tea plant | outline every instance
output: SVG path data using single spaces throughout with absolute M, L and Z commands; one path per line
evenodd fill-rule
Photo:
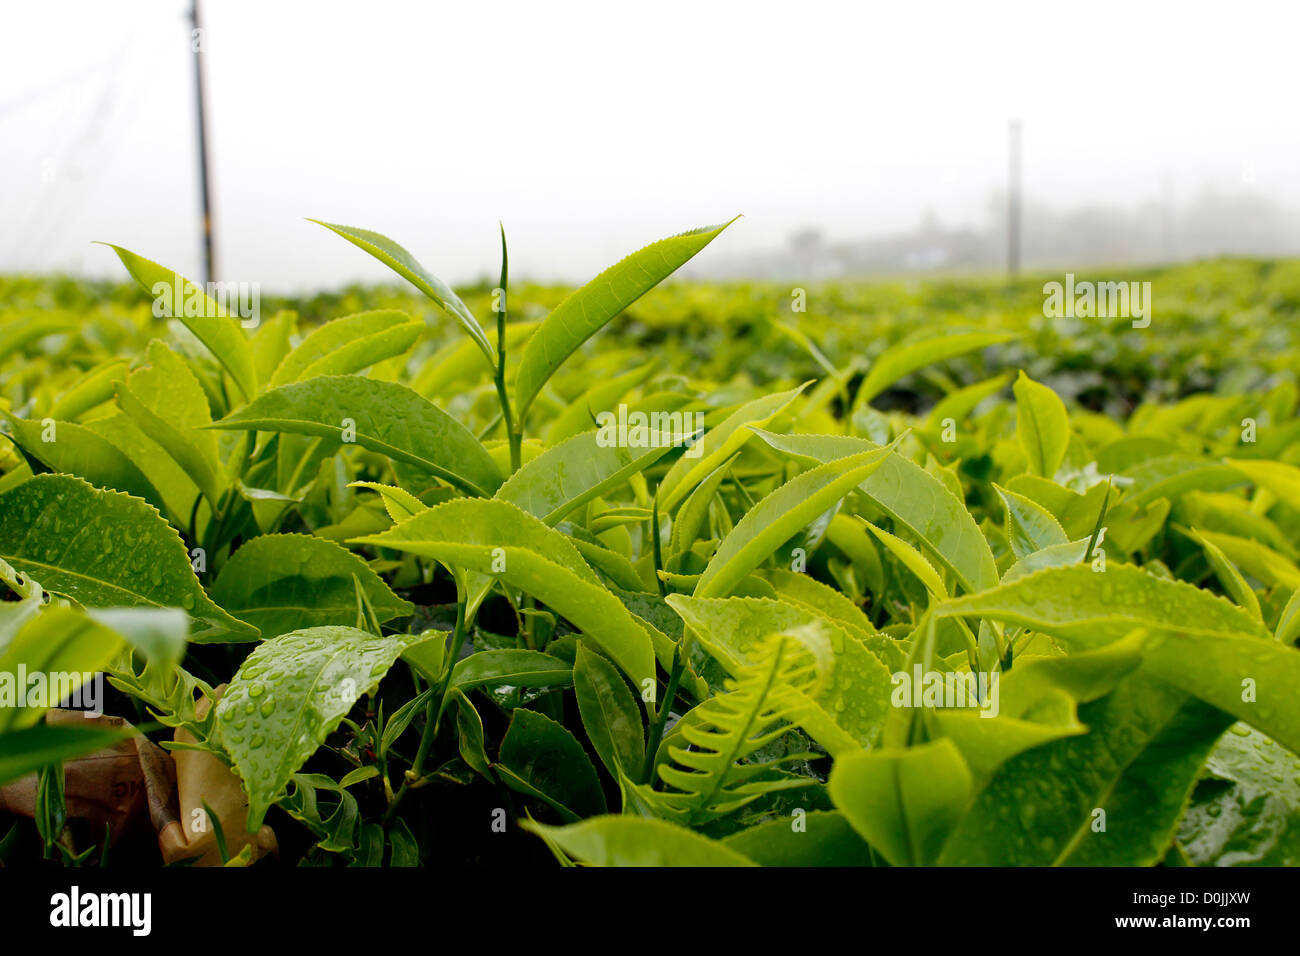
M 178 288 L 199 307 L 159 323 L 123 298 L 56 311 L 19 297 L 0 325 L 0 581 L 0 672 L 106 671 L 118 710 L 171 748 L 201 749 L 231 768 L 247 795 L 249 833 L 271 822 L 283 844 L 281 864 L 396 866 L 527 859 L 614 865 L 1109 865 L 1294 863 L 1300 853 L 1300 567 L 1300 434 L 1291 332 L 1279 332 L 1287 360 L 1216 346 L 1195 315 L 1176 329 L 1061 328 L 962 313 L 974 291 L 939 284 L 921 330 L 856 340 L 787 307 L 789 290 L 766 289 L 750 328 L 772 351 L 708 325 L 720 288 L 671 286 L 635 304 L 727 228 L 709 226 L 651 244 L 561 299 L 531 286 L 523 309 L 511 298 L 504 232 L 499 285 L 464 299 L 380 233 L 322 223 L 412 285 L 441 319 L 424 322 L 401 294 L 346 294 L 369 308 L 313 325 L 284 309 L 251 334 L 192 283 L 128 250 L 112 247 L 140 286 Z M 58 763 L 102 746 L 112 733 L 41 722 L 44 707 L 0 709 L 0 784 L 33 772 L 57 781 Z M 36 824 L 45 851 L 75 866 L 96 849 L 71 846 L 55 796 Z M 1183 394 L 1199 359 L 1220 363 L 1221 392 Z M 1080 375 L 1070 335 L 1103 344 L 1111 356 Z M 848 290 L 812 289 L 810 310 L 855 311 Z M 1240 290 L 1292 280 L 1243 273 Z M 915 295 L 884 286 L 900 311 L 916 307 Z M 1294 282 L 1270 301 L 1294 310 Z M 718 344 L 719 355 L 699 354 L 691 336 Z M 1201 287 L 1232 264 L 1201 267 Z

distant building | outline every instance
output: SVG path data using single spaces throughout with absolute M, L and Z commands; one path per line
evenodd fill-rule
M 1131 209 L 1099 205 L 1060 210 L 1041 204 L 1027 204 L 1024 213 L 1023 263 L 1026 268 L 1080 267 L 1090 265 L 1137 265 L 1225 255 L 1276 256 L 1300 254 L 1300 215 L 1254 193 L 1229 193 L 1208 189 L 1182 208 L 1173 208 L 1169 194 Z M 744 278 L 809 280 L 918 272 L 997 272 L 1005 267 L 1005 227 L 998 211 L 1005 205 L 997 198 L 991 204 L 993 222 L 984 228 L 946 228 L 929 212 L 916 229 L 879 237 L 829 242 L 820 230 L 809 228 L 793 234 L 784 248 L 730 257 L 709 257 L 688 273 L 701 278 Z

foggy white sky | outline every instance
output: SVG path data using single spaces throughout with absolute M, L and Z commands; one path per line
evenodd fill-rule
M 1025 184 L 1032 200 L 1131 202 L 1158 196 L 1166 178 L 1178 195 L 1245 185 L 1289 203 L 1300 199 L 1300 132 L 1294 47 L 1300 16 L 1296 4 L 954 3 L 567 2 L 498 3 L 206 0 L 207 66 L 220 276 L 285 291 L 390 275 L 370 258 L 303 216 L 377 229 L 404 244 L 434 272 L 457 282 L 496 272 L 499 218 L 510 237 L 512 275 L 582 280 L 643 243 L 689 227 L 745 214 L 707 253 L 727 256 L 777 245 L 800 226 L 819 226 L 835 239 L 875 235 L 914 225 L 928 208 L 947 224 L 983 221 L 991 194 L 1005 181 L 1007 119 L 1025 122 Z M 123 274 L 111 251 L 90 241 L 110 240 L 194 276 L 200 272 L 188 0 L 9 0 L 0 6 L 0 272 L 62 269 L 97 275 Z

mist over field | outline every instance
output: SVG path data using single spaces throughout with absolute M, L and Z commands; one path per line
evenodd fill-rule
M 204 8 L 213 214 L 221 277 L 297 292 L 384 277 L 378 266 L 351 258 L 303 218 L 369 225 L 399 239 L 453 282 L 473 281 L 493 273 L 498 219 L 508 226 L 519 276 L 576 283 L 655 236 L 744 214 L 722 251 L 693 275 L 845 275 L 916 270 L 996 270 L 1005 266 L 1009 122 L 1023 123 L 1024 265 L 1160 262 L 1222 254 L 1300 254 L 1291 41 L 1300 15 L 1290 6 L 1248 2 L 1230 19 L 1215 5 L 1189 3 L 1173 18 L 1157 5 L 879 4 L 663 3 L 649 16 L 606 3 L 498 4 L 377 3 L 360 16 L 351 4 L 223 1 Z M 57 1 L 6 6 L 0 20 L 0 273 L 65 271 L 94 276 L 120 275 L 99 238 L 161 257 L 187 275 L 199 272 L 199 210 L 187 0 Z

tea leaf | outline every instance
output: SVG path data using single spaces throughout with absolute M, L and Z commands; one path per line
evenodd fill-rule
M 1024 450 L 1032 472 L 1046 478 L 1053 478 L 1065 457 L 1070 435 L 1068 414 L 1062 402 L 1050 388 L 1032 381 L 1022 371 L 1013 387 L 1016 398 L 1017 420 L 1017 436 Z
M 348 374 L 360 371 L 390 357 L 403 353 L 413 345 L 423 329 L 423 324 L 414 320 L 406 313 L 394 310 L 377 310 L 331 320 L 316 328 L 278 364 L 268 383 L 271 388 L 326 375 Z
M 498 768 L 506 785 L 527 795 L 541 798 L 567 819 L 573 820 L 606 812 L 605 801 L 595 769 L 577 739 L 561 725 L 541 714 L 518 707 L 512 712 L 510 724 L 501 743 Z
M 213 599 L 269 636 L 310 627 L 353 624 L 357 617 L 354 581 L 359 582 L 379 622 L 410 614 L 415 605 L 396 596 L 380 577 L 355 555 L 331 541 L 300 534 L 261 535 L 243 544 L 223 567 L 211 589 Z
M 1246 475 L 1252 483 L 1273 493 L 1278 499 L 1288 502 L 1300 501 L 1300 468 L 1283 462 L 1249 459 L 1226 459 L 1229 465 Z
M 468 429 L 432 403 L 402 385 L 351 376 L 325 376 L 268 390 L 246 407 L 210 426 L 217 429 L 281 432 L 341 439 L 351 421 L 357 444 L 449 482 L 475 495 L 490 496 L 501 484 L 500 472 L 488 453 Z
M 1007 516 L 1008 539 L 1017 558 L 1022 559 L 1047 548 L 1066 544 L 1068 540 L 1066 533 L 1052 514 L 1032 500 L 994 484 L 994 488 L 1002 500 Z
M 540 687 L 567 686 L 573 682 L 572 667 L 564 661 L 541 652 L 524 649 L 483 650 L 458 661 L 452 671 L 451 686 L 464 691 L 480 686 L 506 684 L 523 687 Z
M 769 423 L 791 405 L 806 387 L 806 383 L 798 388 L 758 398 L 742 406 L 716 426 L 708 430 L 692 450 L 699 449 L 697 456 L 690 458 L 684 456 L 676 461 L 661 481 L 658 490 L 660 509 L 670 513 L 682 499 L 702 480 L 738 451 L 759 427 Z
M 372 691 L 405 648 L 422 638 L 408 636 L 378 637 L 349 627 L 325 626 L 290 632 L 261 643 L 242 664 L 216 705 L 215 738 L 230 756 L 235 770 L 243 781 L 249 797 L 248 832 L 256 833 L 270 805 L 283 793 L 291 777 L 318 748 L 363 695 Z
M 1300 589 L 1297 589 L 1291 596 L 1279 617 L 1275 635 L 1278 641 L 1287 645 L 1294 644 L 1300 636 Z
M 780 818 L 770 820 L 725 837 L 722 842 L 729 848 L 742 854 L 762 866 L 822 866 L 844 866 L 865 867 L 874 865 L 870 849 L 841 813 L 834 811 L 797 811 L 796 818 L 803 828 L 796 829 L 793 820 Z
M 237 320 L 227 316 L 220 304 L 209 298 L 201 286 L 156 263 L 110 243 L 103 243 L 114 250 L 132 277 L 149 293 L 156 296 L 163 292 L 171 306 L 170 315 L 189 329 L 228 372 L 245 399 L 251 399 L 257 393 L 257 378 L 250 345 Z M 199 304 L 197 310 L 188 307 L 192 300 Z
M 854 399 L 853 412 L 867 405 L 889 386 L 920 368 L 972 351 L 1007 342 L 1016 337 L 1008 333 L 970 332 L 929 339 L 895 346 L 885 351 L 871 366 Z
M 640 779 L 645 758 L 645 739 L 640 710 L 635 697 L 616 668 L 602 657 L 579 644 L 573 671 L 575 695 L 584 729 L 602 763 L 616 779 L 620 773 L 632 779 Z
M 518 417 L 522 420 L 545 383 L 560 365 L 587 340 L 639 298 L 674 272 L 711 242 L 729 223 L 696 229 L 653 243 L 630 255 L 605 271 L 569 296 L 547 316 L 525 346 L 516 377 L 515 390 Z
M 1258 622 L 1264 623 L 1258 599 L 1235 566 L 1219 547 L 1201 533 L 1193 529 L 1188 529 L 1187 533 L 1201 546 L 1209 562 L 1220 582 L 1231 597 Z
M 51 608 L 30 618 L 0 652 L 0 674 L 16 682 L 18 674 L 48 675 L 47 681 L 52 684 L 60 674 L 68 676 L 56 692 L 52 686 L 45 693 L 31 687 L 32 693 L 40 693 L 43 699 L 38 703 L 24 703 L 29 687 L 20 687 L 22 694 L 15 700 L 11 689 L 4 706 L 0 708 L 0 734 L 32 727 L 50 707 L 58 707 L 66 696 L 82 688 L 84 676 L 103 670 L 116 656 L 123 643 L 121 635 L 73 608 Z
M 857 832 L 893 866 L 913 866 L 933 864 L 953 827 L 961 817 L 973 787 L 970 773 L 955 746 L 945 739 L 904 749 L 882 749 L 842 755 L 836 761 L 828 784 L 833 801 Z
M 426 510 L 382 534 L 356 539 L 356 543 L 393 548 L 441 561 L 449 567 L 473 572 L 489 582 L 495 578 L 534 596 L 581 629 L 587 637 L 606 651 L 635 682 L 655 676 L 654 659 L 649 636 L 615 596 L 603 587 L 569 540 L 512 504 L 497 500 L 457 500 Z
M 1128 500 L 1141 507 L 1160 497 L 1174 498 L 1189 491 L 1217 491 L 1243 484 L 1247 477 L 1239 470 L 1230 466 L 1181 455 L 1145 460 L 1127 470 L 1124 475 L 1131 479 Z
M 114 395 L 117 385 L 125 381 L 129 362 L 121 359 L 112 359 L 92 369 L 77 383 L 63 392 L 50 409 L 49 416 L 55 420 L 72 421 L 84 413 L 111 399 Z
M 430 273 L 403 247 L 380 233 L 358 228 L 328 223 L 318 220 L 309 220 L 324 226 L 370 254 L 408 281 L 431 300 L 444 312 L 458 322 L 482 352 L 490 368 L 495 366 L 496 356 L 479 322 L 451 288 Z
M 869 532 L 913 574 L 917 577 L 934 598 L 945 599 L 949 596 L 946 587 L 934 568 L 919 551 L 903 540 L 869 523 L 865 526 Z
M 65 593 L 88 607 L 181 607 L 199 626 L 190 637 L 197 642 L 256 640 L 258 629 L 228 614 L 208 598 L 194 574 L 184 544 L 157 511 L 143 501 L 124 494 L 96 489 L 79 479 L 62 475 L 39 475 L 0 496 L 0 558 L 38 579 L 46 589 Z
M 512 502 L 552 527 L 578 507 L 623 485 L 674 449 L 672 436 L 656 431 L 648 433 L 646 447 L 628 447 L 609 443 L 601 431 L 590 431 L 573 437 L 543 452 L 515 472 L 497 491 L 495 497 Z
M 899 455 L 890 455 L 857 489 L 914 535 L 929 555 L 953 573 L 966 590 L 974 592 L 994 586 L 998 580 L 997 568 L 989 546 L 969 512 L 940 482 L 919 466 Z M 827 462 L 867 450 L 880 447 L 864 439 L 829 435 L 777 435 L 756 429 L 759 435 L 770 447 L 798 459 Z
M 1179 825 L 1177 839 L 1195 866 L 1294 866 L 1300 863 L 1300 758 L 1262 734 L 1239 723 L 1221 737 L 1208 759 L 1202 779 L 1193 792 L 1192 803 Z
M 661 793 L 643 792 L 643 799 L 678 822 L 700 825 L 728 816 L 762 797 L 779 791 L 811 787 L 816 781 L 806 776 L 780 773 L 782 765 L 816 758 L 813 754 L 792 748 L 773 757 L 762 753 L 786 735 L 808 708 L 802 691 L 817 685 L 830 663 L 830 649 L 824 632 L 811 628 L 771 635 L 751 646 L 750 659 L 736 668 L 736 678 L 727 682 L 725 693 L 708 698 L 687 713 L 675 727 L 674 737 L 665 741 L 669 759 L 656 762 L 655 773 L 671 788 Z
M 1018 661 L 1012 671 L 986 676 L 960 672 L 954 678 L 967 680 L 967 706 L 947 706 L 924 711 L 926 725 L 955 743 L 975 777 L 977 791 L 987 784 L 994 773 L 1016 755 L 1063 738 L 1084 734 L 1090 729 L 1078 720 L 1077 705 L 1101 698 L 1141 665 L 1149 635 L 1137 630 L 1128 637 L 1093 651 L 1079 652 L 1061 657 L 1031 657 Z M 970 702 L 970 690 L 984 697 L 977 705 Z M 980 676 L 986 685 L 971 679 Z
M 722 463 L 696 485 L 679 509 L 673 521 L 669 542 L 668 554 L 675 557 L 684 553 L 700 538 L 708 520 L 709 510 L 716 494 L 730 467 L 730 459 Z
M 842 626 L 851 634 L 868 641 L 877 636 L 877 630 L 863 611 L 841 592 L 804 573 L 798 573 L 777 568 L 762 571 L 762 576 L 772 583 L 781 601 L 801 606 Z
M 8 417 L 16 443 L 52 471 L 82 478 L 94 485 L 140 498 L 159 508 L 165 507 L 161 496 L 150 480 L 133 461 L 110 441 L 89 427 L 68 422 L 54 423 L 54 440 L 46 441 L 44 437 L 45 427 L 42 423 Z
M 893 451 L 889 447 L 852 455 L 814 468 L 795 477 L 765 498 L 747 513 L 723 541 L 704 571 L 693 593 L 698 597 L 715 597 L 728 595 L 739 582 L 782 544 L 874 472 Z
M 567 439 L 590 429 L 601 411 L 612 411 L 616 402 L 631 390 L 644 383 L 658 368 L 658 362 L 650 362 L 606 381 L 600 381 L 590 387 L 555 417 L 546 433 L 547 446 L 555 446 Z
M 806 696 L 810 705 L 798 714 L 800 725 L 829 752 L 837 756 L 875 742 L 890 710 L 891 672 L 866 642 L 850 635 L 841 625 L 815 611 L 764 598 L 736 597 L 708 599 L 672 594 L 666 600 L 714 657 L 733 675 L 756 662 L 756 646 L 768 635 L 791 632 L 810 625 L 822 626 L 829 635 L 835 658 L 815 693 Z
M 427 506 L 412 494 L 399 487 L 375 482 L 360 481 L 350 483 L 347 487 L 360 487 L 375 491 L 381 496 L 385 509 L 394 522 L 399 523 L 422 511 L 427 510 Z
M 203 492 L 215 511 L 225 484 L 216 436 L 201 429 L 211 424 L 208 402 L 196 378 L 184 362 L 161 342 L 154 340 L 145 351 L 151 366 L 133 372 L 118 390 L 118 404 L 143 432 L 162 447 Z
M 1199 532 L 1200 538 L 1214 546 L 1218 551 L 1248 574 L 1269 587 L 1279 586 L 1288 589 L 1300 588 L 1300 570 L 1291 560 L 1264 545 L 1251 539 L 1205 530 Z
M 726 845 L 667 822 L 635 816 L 600 816 L 563 827 L 550 826 L 530 821 L 521 821 L 521 827 L 554 844 L 573 858 L 588 865 L 641 867 L 656 866 L 687 867 L 726 867 L 755 865 L 751 860 Z
M 115 727 L 93 724 L 74 724 L 53 725 L 42 724 L 21 730 L 6 732 L 4 749 L 0 756 L 0 784 L 5 784 L 52 765 L 107 748 L 135 732 L 130 726 Z
M 264 385 L 270 381 L 275 370 L 292 349 L 292 341 L 297 331 L 297 313 L 291 310 L 281 310 L 269 320 L 264 322 L 252 337 L 250 343 L 258 382 Z
M 951 392 L 936 404 L 926 421 L 930 428 L 941 428 L 944 420 L 951 417 L 956 423 L 965 420 L 980 403 L 1002 390 L 1010 379 L 1009 375 L 1003 374 Z
M 1138 674 L 1129 678 L 1104 697 L 1079 707 L 1079 719 L 1090 731 L 1029 750 L 1006 763 L 977 798 L 944 850 L 940 862 L 949 865 L 1152 865 L 1164 856 L 1176 823 L 1207 753 L 1231 720 L 1218 711 L 1161 682 Z
M 1114 567 L 1098 575 L 1085 565 L 1043 570 L 981 594 L 947 601 L 937 614 L 976 614 L 1017 624 L 1058 637 L 1084 649 L 1116 641 L 1138 627 L 1164 639 L 1147 651 L 1144 666 L 1149 673 L 1251 724 L 1294 750 L 1300 751 L 1300 701 L 1288 690 L 1300 680 L 1300 652 L 1279 644 L 1248 614 L 1224 600 L 1186 584 L 1158 578 L 1130 566 Z

